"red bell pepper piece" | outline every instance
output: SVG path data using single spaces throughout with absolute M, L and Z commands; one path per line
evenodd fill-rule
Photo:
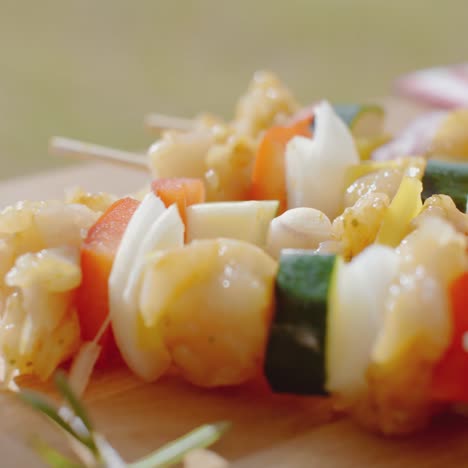
M 453 332 L 451 344 L 440 361 L 435 367 L 433 375 L 431 391 L 431 397 L 435 400 L 451 402 L 468 402 L 468 271 L 454 281 L 450 289 L 451 308 L 453 325 Z

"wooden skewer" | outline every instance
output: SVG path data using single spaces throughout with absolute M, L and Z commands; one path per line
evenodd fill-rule
M 144 120 L 145 126 L 148 129 L 155 132 L 161 132 L 162 130 L 171 129 L 183 131 L 189 131 L 194 129 L 195 125 L 195 120 L 177 117 L 160 114 L 153 113 L 146 116 Z
M 109 163 L 121 165 L 147 171 L 148 169 L 148 162 L 147 157 L 141 154 L 133 153 L 106 147 L 61 137 L 52 137 L 49 143 L 49 153 L 56 156 L 98 160 Z

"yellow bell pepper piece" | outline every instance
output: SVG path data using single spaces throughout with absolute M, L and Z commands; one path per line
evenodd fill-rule
M 421 191 L 422 193 L 422 182 L 416 178 L 405 176 L 402 180 L 401 184 L 385 215 L 375 242 L 393 247 L 398 246 L 409 230 L 409 225 L 412 219 L 419 214 L 422 208 Z

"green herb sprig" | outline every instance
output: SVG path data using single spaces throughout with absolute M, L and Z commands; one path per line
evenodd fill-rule
M 51 468 L 165 468 L 181 462 L 187 453 L 195 449 L 206 448 L 218 441 L 230 427 L 230 422 L 221 422 L 203 425 L 178 439 L 163 446 L 147 456 L 133 463 L 126 463 L 117 452 L 102 435 L 95 431 L 84 407 L 70 387 L 64 373 L 57 373 L 55 377 L 55 384 L 65 403 L 62 407 L 57 407 L 41 394 L 27 390 L 20 390 L 19 395 L 24 402 L 45 416 L 57 426 L 68 438 L 74 451 L 81 462 L 75 461 L 58 452 L 40 439 L 34 440 L 33 447 L 38 454 Z

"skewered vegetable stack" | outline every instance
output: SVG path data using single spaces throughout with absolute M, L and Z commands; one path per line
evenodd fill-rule
M 408 154 L 401 150 L 394 159 L 368 160 L 372 153 L 379 155 L 389 137 L 383 130 L 383 110 L 377 106 L 333 106 L 325 101 L 301 110 L 289 91 L 271 74 L 259 74 L 241 100 L 233 123 L 202 115 L 189 132 L 169 131 L 149 150 L 154 182 L 144 196 L 119 199 L 109 195 L 71 194 L 65 202 L 21 203 L 0 215 L 2 288 L 0 346 L 6 369 L 5 381 L 30 372 L 45 380 L 62 363 L 75 356 L 75 367 L 92 367 L 95 362 L 83 362 L 83 350 L 90 342 L 100 348 L 99 364 L 103 366 L 119 354 L 137 376 L 151 382 L 171 371 L 198 386 L 211 387 L 243 384 L 264 374 L 273 391 L 327 397 L 370 428 L 389 434 L 409 433 L 424 426 L 435 412 L 468 399 L 466 335 L 468 328 L 468 217 L 465 212 L 468 189 L 468 169 L 461 153 L 456 161 L 431 159 L 432 153 Z

